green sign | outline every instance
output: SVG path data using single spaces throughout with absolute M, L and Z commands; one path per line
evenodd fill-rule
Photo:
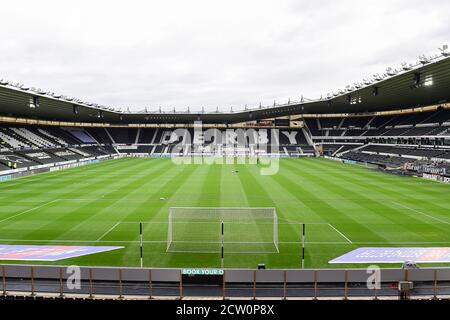
M 222 275 L 224 274 L 224 270 L 222 269 L 182 269 L 182 274 L 185 275 L 201 275 L 205 276 L 212 275 Z

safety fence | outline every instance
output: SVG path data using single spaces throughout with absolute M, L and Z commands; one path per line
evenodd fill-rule
M 362 269 L 318 269 L 286 270 L 260 269 L 256 270 L 242 269 L 163 269 L 91 267 L 34 266 L 32 265 L 0 265 L 0 296 L 27 295 L 31 296 L 50 295 L 63 297 L 148 299 L 157 298 L 165 298 L 180 299 L 192 297 L 204 297 L 224 299 L 346 299 L 411 298 L 450 298 L 450 268 L 396 269 L 383 269 L 378 273 Z

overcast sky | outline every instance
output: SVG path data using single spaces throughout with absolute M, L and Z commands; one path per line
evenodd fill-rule
M 222 0 L 129 0 L 125 1 L 105 0 L 22 0 L 18 1 L 2 1 L 0 8 L 0 77 L 58 93 L 113 107 L 156 110 L 161 106 L 165 110 L 185 110 L 189 105 L 191 110 L 213 110 L 243 109 L 246 104 L 250 107 L 273 104 L 274 99 L 280 103 L 305 97 L 314 98 L 358 81 L 375 73 L 383 73 L 387 67 L 398 67 L 402 61 L 415 62 L 420 54 L 436 53 L 438 48 L 450 40 L 450 1 L 446 0 L 333 0 Z

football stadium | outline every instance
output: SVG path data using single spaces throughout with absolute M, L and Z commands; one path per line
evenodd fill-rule
M 276 299 L 418 298 L 429 299 L 450 296 L 450 53 L 445 44 L 434 55 L 421 55 L 417 61 L 405 63 L 315 99 L 302 98 L 253 107 L 209 110 L 121 110 L 0 78 L 0 294 L 4 297 L 42 297 L 163 299 L 216 298 Z
M 444 50 L 441 55 L 431 57 L 355 87 L 315 101 L 302 101 L 230 113 L 187 113 L 129 114 L 2 81 L 0 90 L 1 130 L 1 197 L 0 222 L 1 244 L 0 259 L 8 265 L 3 274 L 27 272 L 24 264 L 61 266 L 74 265 L 99 267 L 150 268 L 177 270 L 251 270 L 342 269 L 366 267 L 375 262 L 385 267 L 401 268 L 404 263 L 416 264 L 434 262 L 433 267 L 444 267 L 448 264 L 449 249 L 450 115 L 449 95 L 450 79 L 450 59 Z M 349 259 L 334 259 L 361 247 L 368 250 L 366 254 L 354 255 Z M 370 248 L 386 250 L 378 254 Z

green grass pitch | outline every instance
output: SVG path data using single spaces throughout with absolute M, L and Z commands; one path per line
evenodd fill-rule
M 225 254 L 225 267 L 242 268 L 256 267 L 258 263 L 265 263 L 268 268 L 300 268 L 300 223 L 306 223 L 306 268 L 334 267 L 328 261 L 353 249 L 363 246 L 448 246 L 450 242 L 450 186 L 421 179 L 395 176 L 374 171 L 361 167 L 323 159 L 281 159 L 279 173 L 271 176 L 260 176 L 258 165 L 175 165 L 170 159 L 124 158 L 56 172 L 40 174 L 0 184 L 0 244 L 96 245 L 121 245 L 124 249 L 56 262 L 63 265 L 71 264 L 107 266 L 139 266 L 139 221 L 144 221 L 144 266 L 149 267 L 220 267 L 220 253 L 166 253 L 168 207 L 276 207 L 279 220 L 279 253 L 251 254 Z M 337 267 L 362 267 L 359 265 L 337 265 Z

